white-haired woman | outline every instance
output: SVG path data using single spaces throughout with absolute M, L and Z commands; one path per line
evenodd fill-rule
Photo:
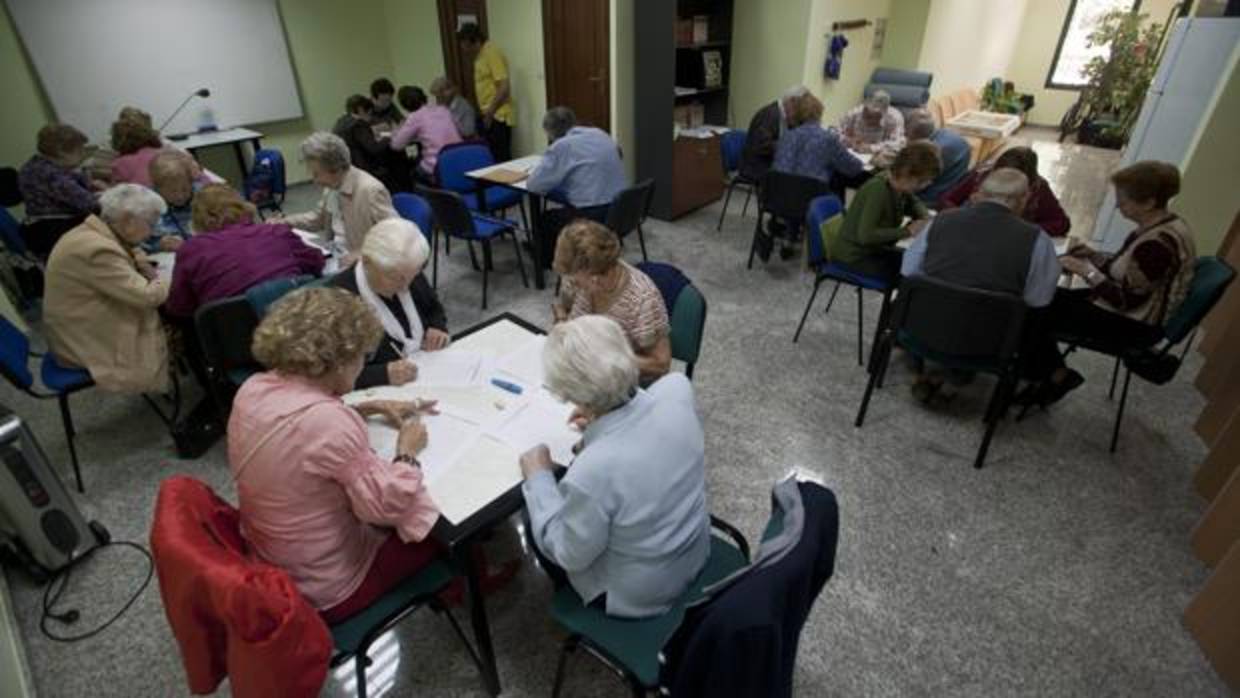
M 542 358 L 549 391 L 575 405 L 573 421 L 584 430 L 582 450 L 557 485 L 547 446 L 538 446 L 521 456 L 529 531 L 537 549 L 546 559 L 551 576 L 559 581 L 561 569 L 585 603 L 602 606 L 608 614 L 625 617 L 643 617 L 664 613 L 700 571 L 709 553 L 709 517 L 705 499 L 703 431 L 696 410 L 691 385 L 682 373 L 668 374 L 645 389 L 638 388 L 638 362 L 623 331 L 613 319 L 593 314 L 555 325 L 548 337 Z
M 154 223 L 165 212 L 165 203 L 157 193 L 138 185 L 121 183 L 100 195 L 101 216 L 89 216 L 82 224 L 65 234 L 53 249 L 47 263 L 43 315 L 49 348 L 62 363 L 87 369 L 99 387 L 116 392 L 165 392 L 169 386 L 168 345 L 158 309 L 168 295 L 169 287 L 147 262 L 135 259 L 132 249 L 150 236 Z
M 348 145 L 339 136 L 325 132 L 315 132 L 303 141 L 300 147 L 301 156 L 315 183 L 324 188 L 318 207 L 312 211 L 287 217 L 282 221 L 296 228 L 322 233 L 344 256 L 341 262 L 342 267 L 352 263 L 360 251 L 363 240 L 370 229 L 381 220 L 398 217 L 386 187 L 372 175 L 352 165 Z
M 450 342 L 444 308 L 422 272 L 430 253 L 426 238 L 415 224 L 399 217 L 379 222 L 369 230 L 360 250 L 360 261 L 333 278 L 330 284 L 360 296 L 380 320 L 386 336 L 369 356 L 356 384 L 358 389 L 381 385 L 400 385 L 416 380 L 417 367 L 408 357 L 418 351 L 434 351 L 445 348 Z

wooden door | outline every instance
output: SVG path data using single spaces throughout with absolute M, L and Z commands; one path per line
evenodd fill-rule
M 610 131 L 609 0 L 543 0 L 543 31 L 548 107 L 567 106 L 574 111 L 580 123 Z
M 489 36 L 487 25 L 486 0 L 438 0 L 439 19 L 446 76 L 455 83 L 463 96 L 477 108 L 477 101 L 474 86 L 474 77 L 472 57 L 464 54 L 456 37 L 456 32 L 461 25 L 471 22 L 475 23 Z

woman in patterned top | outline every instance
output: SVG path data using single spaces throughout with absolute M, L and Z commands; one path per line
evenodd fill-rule
M 40 129 L 37 138 L 37 153 L 22 166 L 18 178 L 18 184 L 25 205 L 26 223 L 22 230 L 24 241 L 30 250 L 41 257 L 46 257 L 62 235 L 79 224 L 89 215 L 99 211 L 98 200 L 94 192 L 95 186 L 80 168 L 86 157 L 87 137 L 77 129 L 67 124 L 51 124 Z
M 1180 192 L 1180 173 L 1175 166 L 1165 162 L 1141 161 L 1115 172 L 1111 177 L 1120 214 L 1138 225 L 1115 254 L 1099 252 L 1082 243 L 1075 243 L 1060 260 L 1063 270 L 1084 280 L 1088 288 L 1058 291 L 1048 311 L 1042 331 L 1029 332 L 1027 352 L 1031 377 L 1042 380 L 1025 393 L 1023 402 L 1048 406 L 1085 382 L 1081 374 L 1067 367 L 1058 350 L 1055 335 L 1075 336 L 1134 352 L 1149 348 L 1163 338 L 1163 326 L 1185 299 L 1192 281 L 1196 256 L 1194 237 L 1185 220 L 1167 210 L 1168 201 Z
M 592 314 L 604 315 L 613 319 L 621 326 L 637 357 L 642 384 L 647 385 L 668 372 L 671 358 L 668 315 L 661 293 L 647 275 L 620 259 L 620 241 L 613 231 L 598 223 L 580 218 L 564 228 L 556 245 L 553 267 L 563 280 L 560 296 L 553 308 L 554 321 L 558 322 Z

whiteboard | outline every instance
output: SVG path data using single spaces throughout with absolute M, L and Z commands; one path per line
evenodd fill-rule
M 107 142 L 110 126 L 122 106 L 133 105 L 151 113 L 157 128 L 188 95 L 200 88 L 210 89 L 210 98 L 195 98 L 163 132 L 170 135 L 195 131 L 209 121 L 222 128 L 297 118 L 303 114 L 276 0 L 6 0 L 9 11 L 59 121 L 77 126 L 96 142 Z

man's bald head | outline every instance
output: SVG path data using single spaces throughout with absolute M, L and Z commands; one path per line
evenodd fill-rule
M 1002 204 L 1018 214 L 1024 209 L 1029 193 L 1029 181 L 1025 174 L 1013 168 L 998 168 L 991 172 L 983 181 L 976 195 L 976 201 L 992 201 Z

